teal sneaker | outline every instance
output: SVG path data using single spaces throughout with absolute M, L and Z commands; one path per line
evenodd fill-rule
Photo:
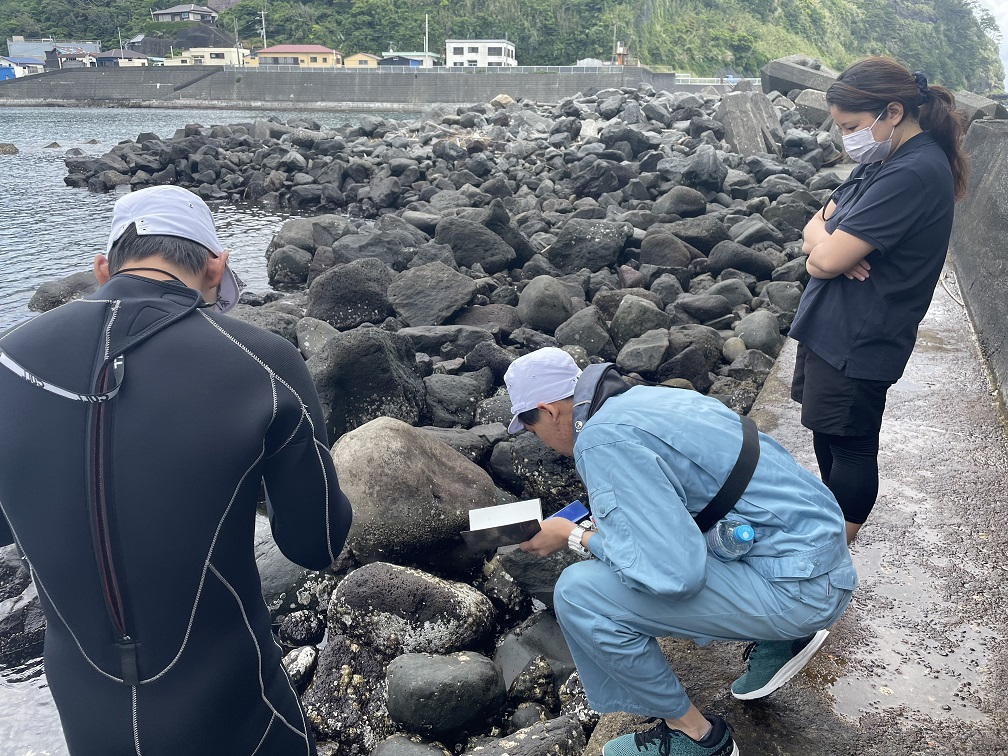
M 747 672 L 732 683 L 731 690 L 734 697 L 743 700 L 759 699 L 768 695 L 782 686 L 804 668 L 811 658 L 822 645 L 829 633 L 829 630 L 820 630 L 815 635 L 792 641 L 763 641 L 751 644 L 744 650 L 743 658 L 747 663 Z
M 624 735 L 609 741 L 603 746 L 602 756 L 686 756 L 739 756 L 739 751 L 724 720 L 717 715 L 707 715 L 706 719 L 711 723 L 711 731 L 700 741 L 694 740 L 683 732 L 669 728 L 663 719 L 649 720 L 655 723 L 653 727 L 643 732 Z

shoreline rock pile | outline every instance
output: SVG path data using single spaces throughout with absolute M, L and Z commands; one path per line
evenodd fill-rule
M 581 95 L 550 106 L 506 98 L 449 113 L 432 107 L 418 122 L 395 122 L 364 115 L 357 127 L 329 130 L 306 118 L 181 129 L 172 140 L 145 133 L 101 157 L 67 156 L 68 185 L 101 191 L 171 182 L 189 187 L 209 201 L 256 202 L 307 214 L 286 223 L 266 251 L 270 281 L 288 293 L 244 294 L 234 316 L 276 332 L 300 347 L 322 399 L 337 471 L 356 512 L 346 550 L 331 570 L 314 574 L 291 566 L 257 539 L 264 585 L 277 586 L 267 598 L 287 654 L 284 664 L 299 690 L 322 753 L 582 754 L 599 715 L 589 709 L 558 627 L 548 608 L 557 574 L 577 557 L 566 553 L 543 560 L 512 550 L 487 561 L 460 540 L 469 509 L 539 495 L 547 515 L 586 493 L 571 464 L 528 434 L 507 436 L 510 407 L 502 375 L 518 355 L 549 344 L 568 349 L 578 362 L 613 361 L 635 382 L 691 388 L 716 397 L 740 413 L 748 412 L 773 364 L 807 281 L 799 231 L 841 180 L 821 167 L 838 161 L 840 141 L 819 91 L 667 93 L 645 86 Z M 88 288 L 78 279 L 37 295 L 33 308 L 46 309 Z

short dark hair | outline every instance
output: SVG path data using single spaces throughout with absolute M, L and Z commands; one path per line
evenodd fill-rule
M 109 269 L 113 275 L 131 261 L 144 259 L 156 255 L 175 266 L 191 273 L 200 273 L 205 268 L 210 252 L 207 248 L 196 242 L 180 237 L 164 235 L 139 235 L 134 224 L 130 224 L 113 245 L 108 255 Z
M 530 425 L 533 425 L 539 421 L 540 410 L 536 407 L 535 407 L 518 414 L 517 416 L 519 420 L 526 428 Z

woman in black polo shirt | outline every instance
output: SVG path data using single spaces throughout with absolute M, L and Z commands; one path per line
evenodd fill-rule
M 846 515 L 848 544 L 864 523 L 877 498 L 879 433 L 888 388 L 902 376 L 943 266 L 953 221 L 953 205 L 966 189 L 966 161 L 959 144 L 964 129 L 950 90 L 928 84 L 926 78 L 887 58 L 871 57 L 850 66 L 829 88 L 826 94 L 832 117 L 842 132 L 845 151 L 859 165 L 802 232 L 810 279 L 789 334 L 800 342 L 791 397 L 802 404 L 802 424 L 813 431 L 814 448 L 823 480 L 833 492 Z

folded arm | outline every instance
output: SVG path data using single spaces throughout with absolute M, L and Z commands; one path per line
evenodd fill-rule
M 850 279 L 865 280 L 869 277 L 870 266 L 864 258 L 873 250 L 872 245 L 850 234 L 839 229 L 831 233 L 825 229 L 825 218 L 829 218 L 835 208 L 835 203 L 830 202 L 822 213 L 816 213 L 803 229 L 803 250 L 807 255 L 806 268 L 811 277 L 823 279 L 828 279 L 843 275 Z

